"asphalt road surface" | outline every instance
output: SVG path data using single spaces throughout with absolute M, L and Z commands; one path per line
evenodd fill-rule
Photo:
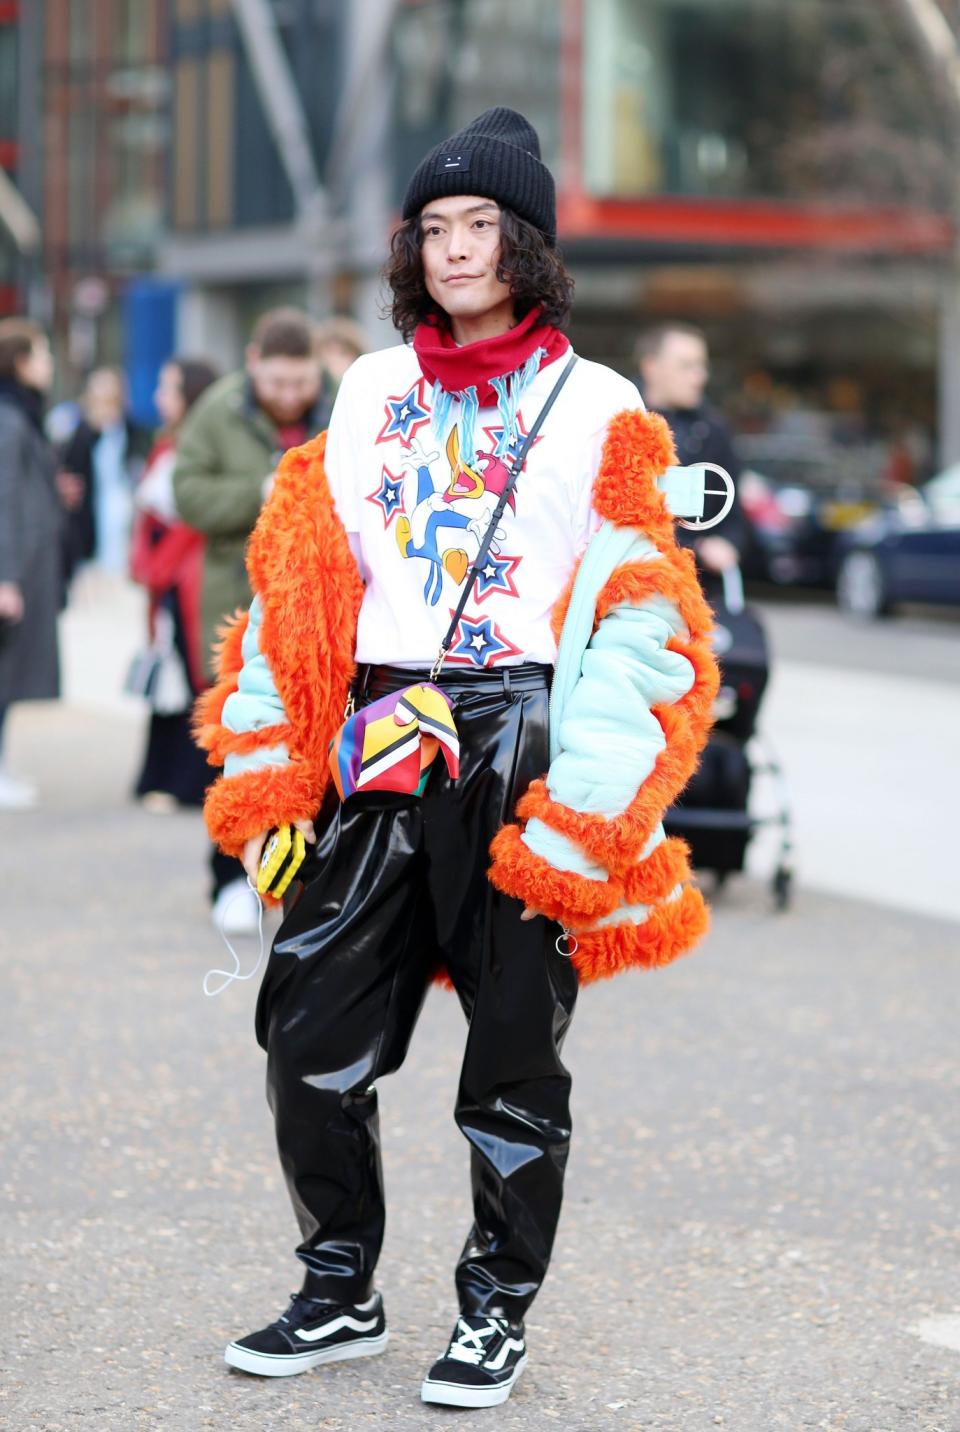
M 452 1266 L 469 1220 L 467 1150 L 451 1119 L 463 1025 L 451 996 L 431 994 L 406 1068 L 381 1087 L 390 1220 L 380 1273 L 393 1339 L 385 1356 L 288 1379 L 261 1381 L 224 1368 L 222 1344 L 275 1316 L 299 1282 L 294 1225 L 276 1162 L 252 1020 L 255 980 L 206 1000 L 203 973 L 226 962 L 203 908 L 203 837 L 195 816 L 152 817 L 124 802 L 140 732 L 130 713 L 76 706 L 16 711 L 10 753 L 41 778 L 45 808 L 3 821 L 4 911 L 0 943 L 2 1122 L 0 1309 L 5 1330 L 0 1425 L 14 1432 L 315 1429 L 470 1427 L 760 1432 L 956 1432 L 960 1425 L 960 1090 L 960 922 L 926 913 L 912 889 L 918 871 L 941 856 L 901 843 L 898 886 L 852 898 L 819 878 L 820 861 L 801 843 L 802 890 L 792 911 L 777 916 L 759 879 L 733 883 L 717 906 L 705 949 L 667 970 L 584 990 L 565 1053 L 574 1074 L 574 1146 L 554 1267 L 528 1321 L 531 1363 L 505 1408 L 453 1414 L 420 1405 L 418 1382 L 454 1323 Z M 767 723 L 799 771 L 804 822 L 817 813 L 811 773 L 834 746 L 849 772 L 847 796 L 868 808 L 876 771 L 855 759 L 865 737 L 853 719 L 823 735 L 817 684 L 831 667 L 860 714 L 905 679 L 881 664 L 861 670 L 784 653 Z M 891 780 L 885 797 L 888 840 L 894 844 L 918 792 Z M 892 772 L 903 755 L 903 730 L 884 719 L 871 739 L 877 761 Z M 939 675 L 914 673 L 925 699 L 935 685 L 951 713 L 957 690 Z

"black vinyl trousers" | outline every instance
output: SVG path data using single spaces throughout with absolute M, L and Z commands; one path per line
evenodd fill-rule
M 578 990 L 575 968 L 555 947 L 559 928 L 540 917 L 523 923 L 519 904 L 496 893 L 486 878 L 489 842 L 531 780 L 547 770 L 549 668 L 530 664 L 508 669 L 442 673 L 440 683 L 453 700 L 461 747 L 461 777 L 452 783 L 438 757 L 423 798 L 365 792 L 341 804 L 331 789 L 317 821 L 318 840 L 303 868 L 303 887 L 290 906 L 271 951 L 257 1006 L 257 1038 L 268 1054 L 267 1088 L 283 1168 L 303 1239 L 296 1252 L 306 1267 L 304 1293 L 342 1305 L 368 1298 L 383 1238 L 385 1214 L 375 1082 L 402 1064 L 431 976 L 441 963 L 449 974 L 469 1025 L 454 1118 L 470 1145 L 474 1218 L 455 1272 L 461 1312 L 521 1319 L 545 1276 L 555 1235 L 570 1137 L 570 1078 L 559 1056 Z M 361 668 L 357 704 L 411 683 L 419 674 L 400 668 Z

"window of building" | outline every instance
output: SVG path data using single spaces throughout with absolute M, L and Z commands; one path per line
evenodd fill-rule
M 18 127 L 17 102 L 18 94 L 17 71 L 17 36 L 15 27 L 10 24 L 0 24 L 0 143 L 11 142 L 16 138 Z
M 870 0 L 730 0 L 591 0 L 583 6 L 583 173 L 585 189 L 598 196 L 627 198 L 656 193 L 725 197 L 760 197 L 949 209 L 952 182 L 950 148 L 922 58 L 893 6 Z
M 516 0 L 427 0 L 402 7 L 395 26 L 396 88 L 395 173 L 399 200 L 407 179 L 426 151 L 488 108 L 499 104 L 521 109 L 538 131 L 544 162 L 555 169 L 560 151 L 560 100 L 559 96 L 561 4 L 536 0 L 519 5 Z

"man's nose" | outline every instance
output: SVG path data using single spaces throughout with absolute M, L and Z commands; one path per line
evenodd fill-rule
M 451 230 L 448 242 L 448 258 L 452 261 L 465 259 L 469 252 L 469 236 L 468 231 L 455 228 Z

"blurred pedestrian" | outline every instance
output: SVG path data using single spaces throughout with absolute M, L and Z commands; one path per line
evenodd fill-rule
M 175 500 L 180 518 L 205 536 L 201 610 L 201 642 L 207 673 L 213 673 L 213 647 L 223 618 L 250 604 L 251 596 L 245 565 L 245 545 L 273 482 L 274 471 L 285 450 L 300 445 L 327 426 L 332 408 L 332 384 L 324 379 L 313 321 L 295 308 L 281 308 L 262 314 L 253 331 L 243 371 L 227 375 L 205 392 L 185 421 L 179 436 L 173 481 Z M 212 898 L 214 923 L 231 933 L 256 930 L 259 910 L 239 863 L 214 850 L 212 857 Z
M 319 323 L 317 327 L 317 351 L 322 367 L 334 390 L 338 389 L 342 378 L 356 359 L 371 350 L 369 340 L 360 325 L 349 316 L 335 315 Z
M 39 326 L 22 318 L 0 320 L 0 809 L 26 808 L 36 803 L 36 792 L 31 785 L 14 777 L 3 762 L 3 738 L 6 713 L 14 701 L 53 698 L 60 694 L 56 620 L 62 601 L 61 542 L 65 512 L 58 490 L 56 457 L 43 429 L 44 400 L 53 378 L 54 364 L 47 338 Z
M 46 436 L 59 454 L 63 452 L 83 419 L 83 411 L 78 400 L 74 398 L 66 398 L 56 403 L 47 411 L 44 422 Z
M 197 399 L 220 375 L 204 360 L 175 358 L 162 367 L 154 399 L 163 426 L 134 497 L 135 515 L 131 549 L 131 576 L 149 592 L 148 633 L 152 660 L 147 698 L 151 708 L 146 749 L 135 792 L 149 809 L 162 810 L 178 805 L 200 805 L 212 773 L 192 737 L 190 722 L 193 699 L 207 685 L 201 644 L 200 609 L 204 537 L 178 517 L 172 489 L 176 439 L 181 423 Z
M 117 576 L 127 573 L 134 492 L 153 438 L 147 429 L 135 423 L 126 412 L 126 387 L 123 373 L 114 367 L 100 367 L 88 374 L 81 400 L 83 417 L 63 449 L 63 466 L 72 482 L 79 484 L 80 496 L 68 522 L 65 566 L 68 581 L 82 563 L 92 561 L 100 570 Z
M 648 409 L 660 413 L 671 427 L 680 465 L 710 462 L 722 467 L 736 483 L 741 471 L 729 426 L 724 419 L 704 398 L 709 375 L 707 339 L 700 329 L 687 323 L 666 321 L 641 333 L 634 350 L 640 375 L 638 386 Z M 750 529 L 735 497 L 733 508 L 723 521 L 703 535 L 680 528 L 676 534 L 682 545 L 693 548 L 702 567 L 708 572 L 720 573 L 738 564 L 749 549 Z

